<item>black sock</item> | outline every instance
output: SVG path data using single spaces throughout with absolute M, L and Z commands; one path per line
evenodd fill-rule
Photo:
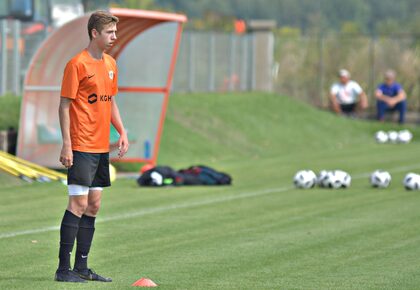
M 76 235 L 77 235 L 80 218 L 72 213 L 70 211 L 66 210 L 63 217 L 61 224 L 60 233 L 60 240 L 59 259 L 59 263 L 58 270 L 62 271 L 70 269 L 70 263 L 71 253 L 73 248 Z
M 77 235 L 77 247 L 75 259 L 75 263 L 74 268 L 81 270 L 87 269 L 87 257 L 89 253 L 95 229 L 95 217 L 88 216 L 83 214 L 79 223 L 79 229 Z

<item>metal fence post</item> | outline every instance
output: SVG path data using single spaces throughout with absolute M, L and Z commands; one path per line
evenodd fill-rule
M 256 36 L 255 33 L 252 33 L 251 36 L 251 90 L 255 90 L 256 88 L 256 38 L 255 40 Z
M 370 55 L 370 74 L 369 79 L 370 87 L 370 91 L 372 94 L 373 97 L 375 90 L 375 46 L 376 40 L 374 35 L 372 35 L 370 41 L 369 53 Z
M 320 106 L 323 107 L 324 107 L 324 97 L 323 99 L 324 91 L 324 35 L 320 33 L 319 42 L 319 89 L 319 96 Z
M 210 92 L 216 91 L 215 90 L 215 43 L 215 37 L 214 33 L 210 32 L 209 37 L 209 52 L 208 50 L 209 56 L 209 78 L 208 80 L 209 84 L 208 88 Z
M 248 63 L 249 59 L 248 52 L 248 39 L 246 35 L 241 37 L 242 49 L 241 71 L 240 86 L 241 90 L 244 91 L 248 89 L 248 79 L 249 71 L 248 73 L 249 68 Z
M 195 48 L 194 41 L 195 43 L 194 35 L 195 34 L 191 33 L 189 35 L 189 57 L 188 62 L 189 60 L 188 73 L 189 77 L 188 88 L 190 92 L 193 92 L 195 88 Z
M 1 46 L 0 50 L 1 54 L 1 70 L 0 81 L 1 79 L 0 88 L 0 95 L 4 95 L 5 94 L 7 90 L 6 85 L 7 87 L 7 20 L 1 20 L 0 23 L 1 37 L 0 35 L 1 42 Z
M 12 23 L 14 23 L 13 32 L 14 30 L 13 39 L 13 55 L 14 63 L 13 61 L 14 67 L 14 82 L 13 93 L 18 96 L 21 92 L 20 91 L 20 71 L 21 67 L 20 50 L 20 37 L 21 25 L 20 21 L 16 20 Z
M 231 33 L 230 38 L 229 57 L 230 58 L 229 63 L 229 77 L 228 75 L 229 81 L 229 91 L 233 91 L 235 87 L 234 88 L 235 83 L 235 79 L 234 75 L 236 75 L 235 70 L 236 50 L 236 42 L 235 35 Z
M 275 45 L 274 34 L 270 31 L 268 35 L 267 52 L 267 59 L 268 67 L 267 65 L 268 75 L 268 81 L 267 86 L 265 89 L 270 92 L 274 91 L 273 90 L 273 78 L 274 58 L 274 43 Z

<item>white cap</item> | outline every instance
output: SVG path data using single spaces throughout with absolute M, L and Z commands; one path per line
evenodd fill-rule
M 348 70 L 344 69 L 340 69 L 338 75 L 341 77 L 345 77 L 349 78 L 350 76 L 350 74 Z

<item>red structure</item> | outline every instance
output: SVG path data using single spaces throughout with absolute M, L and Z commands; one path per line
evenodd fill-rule
M 156 163 L 159 147 L 177 55 L 184 23 L 188 19 L 184 15 L 160 12 L 114 8 L 109 11 L 120 19 L 117 35 L 118 39 L 108 53 L 117 60 L 119 67 L 119 93 L 116 98 L 128 132 L 131 145 L 128 154 L 120 161 L 127 162 L 139 162 Z M 59 103 L 62 74 L 66 63 L 73 56 L 88 45 L 87 22 L 90 15 L 86 15 L 68 23 L 55 31 L 46 39 L 32 59 L 25 79 L 18 139 L 17 156 L 48 167 L 60 167 L 58 159 L 61 148 L 61 135 L 57 111 Z M 111 132 L 111 144 L 119 137 L 116 132 Z M 115 156 L 111 151 L 111 158 Z

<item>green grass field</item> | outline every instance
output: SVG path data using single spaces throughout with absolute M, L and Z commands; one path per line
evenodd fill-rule
M 85 285 L 60 284 L 52 280 L 58 262 L 59 224 L 67 201 L 66 188 L 59 183 L 25 185 L 0 173 L 0 289 L 132 289 L 131 284 L 141 277 L 149 277 L 160 285 L 159 289 L 420 289 L 420 192 L 405 191 L 401 183 L 403 176 L 409 171 L 420 171 L 419 142 L 415 140 L 409 145 L 375 144 L 372 134 L 379 129 L 400 128 L 395 125 L 345 119 L 320 111 L 282 96 L 259 93 L 218 95 L 214 94 L 176 95 L 171 100 L 161 148 L 160 163 L 177 168 L 199 163 L 206 164 L 231 173 L 235 184 L 229 187 L 191 187 L 145 189 L 137 186 L 134 179 L 119 180 L 104 194 L 103 203 L 96 228 L 95 241 L 90 257 L 90 266 L 100 273 L 111 276 L 115 282 L 107 284 L 89 283 Z M 353 180 L 351 188 L 344 190 L 313 189 L 297 190 L 292 187 L 292 177 L 297 170 L 305 168 L 318 170 L 340 168 L 351 173 Z M 370 188 L 367 177 L 370 172 L 379 168 L 389 170 L 394 178 L 389 188 L 381 190 Z M 419 139 L 420 128 L 409 127 Z

